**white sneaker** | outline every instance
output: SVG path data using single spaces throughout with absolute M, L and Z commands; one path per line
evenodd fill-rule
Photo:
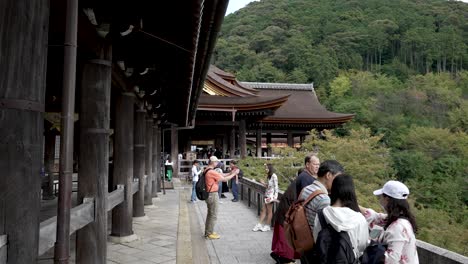
M 255 231 L 259 231 L 263 229 L 263 226 L 259 223 L 257 224 L 256 224 L 252 230 L 252 231 L 257 232 Z
M 265 225 L 260 229 L 262 232 L 266 232 L 271 230 L 270 226 L 269 225 Z

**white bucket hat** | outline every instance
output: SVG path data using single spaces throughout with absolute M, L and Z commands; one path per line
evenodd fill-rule
M 407 199 L 408 196 L 410 192 L 409 191 L 408 187 L 404 184 L 398 181 L 389 181 L 384 184 L 383 188 L 377 190 L 372 193 L 375 195 L 380 195 L 385 194 L 393 198 L 398 199 Z

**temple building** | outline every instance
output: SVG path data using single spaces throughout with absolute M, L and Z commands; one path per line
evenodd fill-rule
M 193 130 L 179 130 L 179 142 L 184 142 L 185 146 L 180 146 L 179 151 L 187 152 L 192 151 L 196 148 L 211 148 L 222 152 L 222 157 L 244 157 L 248 155 L 257 156 L 271 156 L 271 149 L 266 146 L 298 146 L 311 129 L 323 130 L 335 128 L 351 120 L 355 115 L 330 112 L 321 105 L 316 95 L 313 84 L 241 82 L 237 80 L 233 74 L 224 71 L 212 65 L 209 69 L 198 105 Z M 249 142 L 252 147 L 248 148 Z

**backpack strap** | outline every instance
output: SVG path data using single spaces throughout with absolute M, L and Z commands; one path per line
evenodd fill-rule
M 320 189 L 313 192 L 313 193 L 309 195 L 309 197 L 302 203 L 305 205 L 307 204 L 314 198 L 318 195 L 321 194 L 326 194 L 321 190 Z M 302 194 L 302 192 L 305 190 L 302 190 L 299 196 L 300 198 Z
M 317 212 L 317 216 L 319 219 L 320 224 L 322 229 L 326 228 L 327 224 L 328 225 L 325 218 L 323 213 L 323 209 L 321 209 Z

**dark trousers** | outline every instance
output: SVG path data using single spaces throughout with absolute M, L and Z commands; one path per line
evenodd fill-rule
M 238 200 L 238 185 L 234 179 L 232 180 L 231 181 L 231 187 L 233 196 L 235 200 Z

